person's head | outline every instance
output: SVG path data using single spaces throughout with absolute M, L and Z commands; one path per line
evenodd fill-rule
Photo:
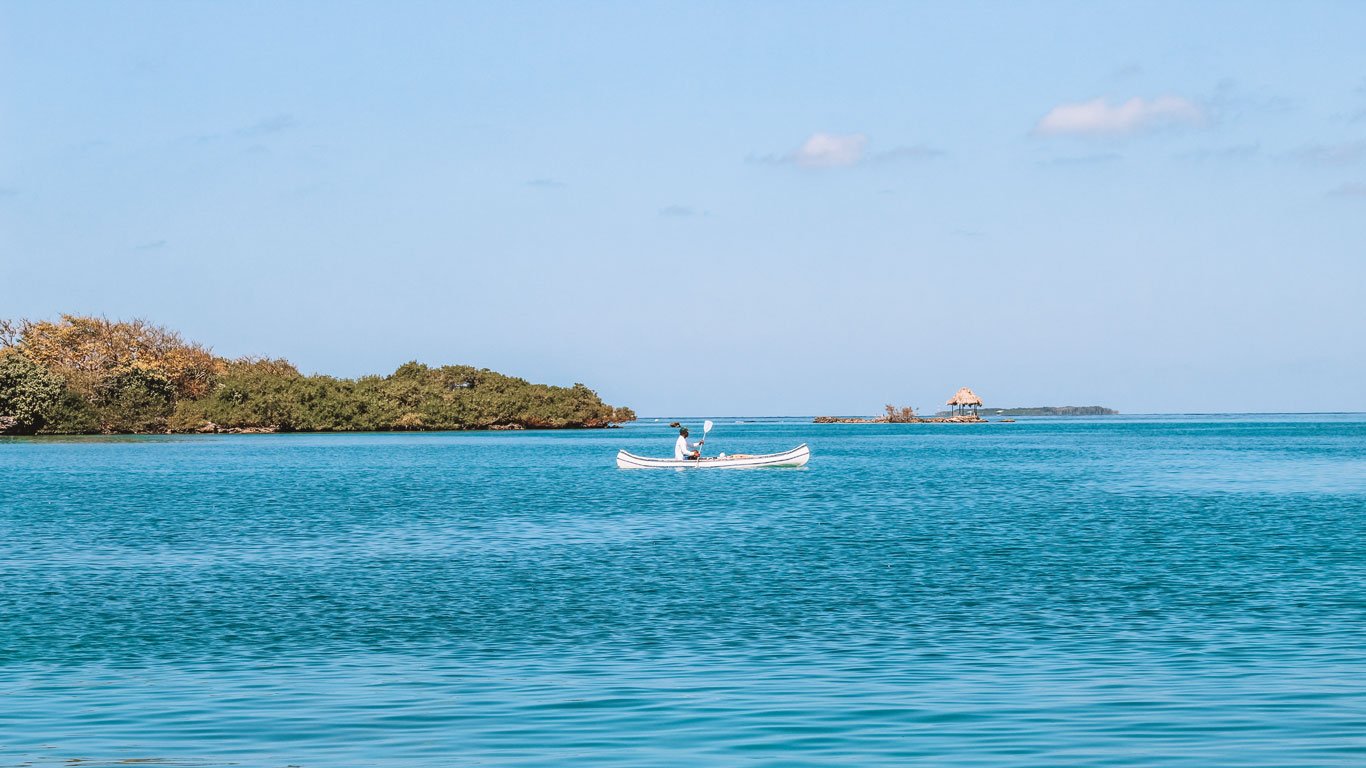
M 689 435 L 689 431 L 686 427 L 682 427 L 681 429 L 680 427 L 680 435 L 684 437 L 686 437 Z

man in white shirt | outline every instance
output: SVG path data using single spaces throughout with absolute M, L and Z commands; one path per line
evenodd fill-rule
M 696 460 L 700 458 L 700 447 L 706 440 L 698 441 L 692 444 L 687 440 L 689 433 L 686 427 L 682 427 L 675 444 L 674 458 L 677 460 L 690 459 Z

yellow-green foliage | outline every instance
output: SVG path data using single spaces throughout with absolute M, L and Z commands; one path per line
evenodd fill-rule
M 116 322 L 101 318 L 63 315 L 59 322 L 21 320 L 3 323 L 9 345 L 34 362 L 63 378 L 70 389 L 90 397 L 113 376 L 146 374 L 158 380 L 157 387 L 168 386 L 175 397 L 200 397 L 206 395 L 222 368 L 222 362 L 201 345 L 185 342 L 176 332 L 139 320 Z
M 272 429 L 282 431 L 352 431 L 603 427 L 635 418 L 630 409 L 612 408 L 581 383 L 568 388 L 543 385 L 468 366 L 431 367 L 411 361 L 390 375 L 349 379 L 302 375 L 292 364 L 279 359 L 247 358 L 230 361 L 213 357 L 204 347 L 184 342 L 174 333 L 142 322 L 118 323 L 102 319 L 64 316 L 60 323 L 0 323 L 0 345 L 4 354 L 21 356 L 32 368 L 14 369 L 31 378 L 35 370 L 62 384 L 56 395 L 46 391 L 40 412 L 25 411 L 24 424 L 48 432 L 110 432 L 207 431 L 217 429 Z M 0 417 L 6 417 L 3 382 L 0 377 Z

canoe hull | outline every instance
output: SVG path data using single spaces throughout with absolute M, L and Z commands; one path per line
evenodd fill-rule
M 805 443 L 796 448 L 780 453 L 750 456 L 742 458 L 704 458 L 700 460 L 678 460 L 670 458 L 653 458 L 637 456 L 623 450 L 619 451 L 616 458 L 617 467 L 623 469 L 745 469 L 768 468 L 792 468 L 805 466 L 810 459 L 810 449 Z

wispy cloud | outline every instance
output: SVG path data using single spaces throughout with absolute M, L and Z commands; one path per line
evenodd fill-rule
M 942 151 L 924 144 L 898 146 L 875 152 L 869 152 L 869 138 L 863 133 L 840 134 L 825 132 L 815 132 L 795 150 L 784 154 L 748 158 L 750 162 L 773 164 L 790 164 L 809 169 L 849 168 L 858 165 L 892 162 L 901 160 L 930 158 L 942 155 Z
M 180 137 L 175 141 L 201 145 L 213 144 L 226 139 L 259 139 L 295 128 L 296 123 L 292 115 L 284 113 L 264 118 L 254 123 L 223 132 L 210 132 L 188 135 Z
M 1116 162 L 1122 159 L 1122 155 L 1115 152 L 1107 152 L 1081 155 L 1062 156 L 1040 161 L 1038 165 L 1054 167 L 1067 167 L 1090 166 Z
M 1294 105 L 1290 99 L 1270 92 L 1263 88 L 1248 89 L 1231 78 L 1225 78 L 1217 83 L 1212 93 L 1200 99 L 1204 115 L 1212 124 L 1231 120 L 1235 120 L 1250 114 L 1259 115 L 1276 115 L 1293 111 Z
M 1144 70 L 1142 66 L 1133 62 L 1119 66 L 1110 72 L 1109 78 L 1112 80 L 1129 80 L 1137 77 L 1143 74 Z
M 1345 183 L 1327 192 L 1328 195 L 1334 197 L 1357 198 L 1366 199 L 1366 183 Z
M 1307 145 L 1288 154 L 1290 158 L 1302 164 L 1312 166 L 1327 166 L 1334 167 L 1352 164 L 1366 158 L 1366 141 L 1353 141 L 1329 144 L 1317 144 Z
M 204 145 L 219 141 L 223 138 L 223 134 L 213 133 L 204 133 L 183 136 L 176 139 L 177 142 L 194 144 L 199 145 Z
M 1350 124 L 1355 124 L 1366 122 L 1366 79 L 1363 79 L 1359 85 L 1352 90 L 1353 104 L 1347 112 L 1334 115 L 1335 119 L 1344 120 Z
M 0 186 L 0 197 L 11 197 L 19 195 L 19 190 L 15 188 Z
M 678 218 L 698 217 L 708 215 L 707 211 L 701 211 L 691 206 L 674 204 L 676 205 L 669 205 L 659 209 L 659 215 L 663 217 Z
M 1180 124 L 1197 124 L 1203 120 L 1203 111 L 1193 102 L 1177 96 L 1162 96 L 1150 100 L 1137 97 L 1113 104 L 1103 98 L 1082 102 L 1064 103 L 1053 108 L 1040 119 L 1033 130 L 1036 135 L 1049 136 L 1122 136 Z
M 234 135 L 241 137 L 259 137 L 281 132 L 295 127 L 296 123 L 293 117 L 288 114 L 281 114 L 268 117 L 250 125 L 239 128 L 234 131 Z
M 542 189 L 557 189 L 565 187 L 565 183 L 555 179 L 542 177 L 528 180 L 523 184 L 528 187 Z
M 1176 159 L 1200 162 L 1238 161 L 1249 160 L 1259 155 L 1261 150 L 1260 144 L 1255 143 L 1202 148 L 1176 154 Z
M 923 144 L 907 146 L 900 146 L 887 150 L 873 153 L 867 156 L 866 161 L 872 163 L 892 162 L 902 160 L 913 160 L 928 159 L 943 156 L 946 152 Z

